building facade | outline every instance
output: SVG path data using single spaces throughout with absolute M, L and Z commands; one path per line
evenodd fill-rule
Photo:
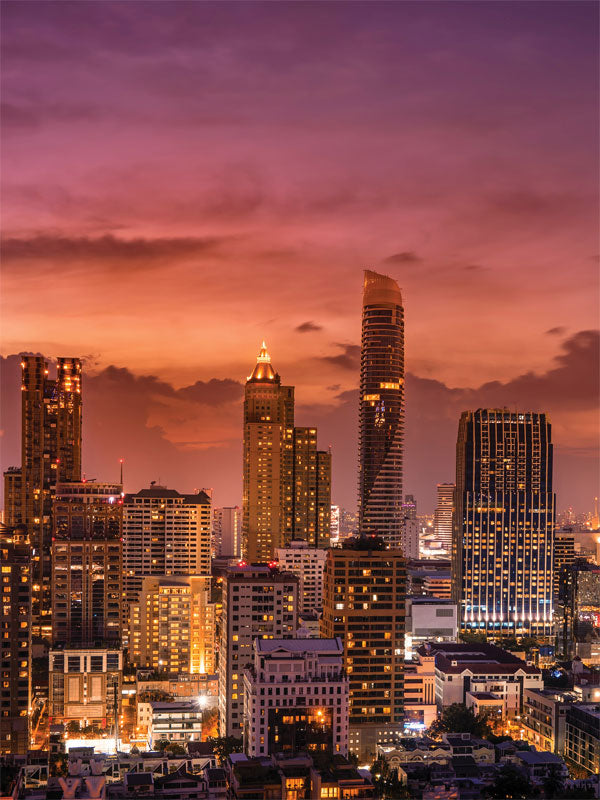
M 304 538 L 315 546 L 328 546 L 330 533 L 331 485 L 331 453 L 317 450 L 317 428 L 294 427 L 294 387 L 282 385 L 280 377 L 273 368 L 264 342 L 255 366 L 246 383 L 244 407 L 243 495 L 242 554 L 248 562 L 267 562 L 273 558 L 276 548 L 284 546 L 294 538 Z
M 157 742 L 164 741 L 173 742 L 185 746 L 188 741 L 200 741 L 202 730 L 202 711 L 196 699 L 178 700 L 172 702 L 164 702 L 154 701 L 149 704 L 151 710 L 148 731 L 148 736 L 151 747 L 155 747 Z
M 51 602 L 50 595 L 51 573 L 52 505 L 56 484 L 60 482 L 79 481 L 81 477 L 81 424 L 82 420 L 81 361 L 75 358 L 57 358 L 56 378 L 50 378 L 50 364 L 41 356 L 24 355 L 21 362 L 22 374 L 22 429 L 21 433 L 22 457 L 20 478 L 10 471 L 5 476 L 5 493 L 10 493 L 6 483 L 12 483 L 13 494 L 19 484 L 21 494 L 19 502 L 16 497 L 6 508 L 6 522 L 11 525 L 22 523 L 27 524 L 32 550 L 32 620 L 35 633 L 49 633 Z
M 241 737 L 244 729 L 243 670 L 252 659 L 254 639 L 292 638 L 297 628 L 297 614 L 299 591 L 298 576 L 280 571 L 275 567 L 263 566 L 233 566 L 226 570 L 222 580 L 222 610 L 219 649 L 219 715 L 220 735 Z
M 299 613 L 304 614 L 322 609 L 323 605 L 323 579 L 327 550 L 312 547 L 304 540 L 292 540 L 288 547 L 276 549 L 276 558 L 282 570 L 296 574 L 299 578 Z
M 122 488 L 121 484 L 104 484 L 85 481 L 57 484 L 53 501 L 52 574 L 52 645 L 87 646 L 97 645 L 119 647 L 122 639 L 122 597 L 123 587 L 122 526 L 123 517 Z
M 438 642 L 442 641 L 453 642 L 457 640 L 458 633 L 457 620 L 457 606 L 449 599 L 442 599 L 418 595 L 406 597 L 406 623 L 405 646 L 405 659 L 410 660 L 416 649 L 427 642 Z
M 134 665 L 140 668 L 151 668 L 159 672 L 174 675 L 181 673 L 213 673 L 215 668 L 215 606 L 210 601 L 210 577 L 178 576 L 151 576 L 143 579 L 139 600 L 130 606 L 129 658 Z
M 24 526 L 0 526 L 0 570 L 2 586 L 2 616 L 0 620 L 0 754 L 9 753 L 25 754 L 30 749 L 29 734 L 29 724 L 31 697 L 31 605 L 32 599 L 31 552 Z
M 401 292 L 395 280 L 366 269 L 364 279 L 362 325 L 359 412 L 359 489 L 358 493 L 359 527 L 360 533 L 381 535 L 391 547 L 400 547 L 401 541 L 403 496 L 402 491 L 404 406 L 404 322 Z
M 600 703 L 588 703 L 574 706 L 567 710 L 565 728 L 565 758 L 570 762 L 585 770 L 595 776 L 600 775 Z
M 441 548 L 445 553 L 448 558 L 451 554 L 452 550 L 453 522 L 454 514 L 454 502 L 455 484 L 450 483 L 437 484 L 437 503 L 434 515 L 434 533 L 436 540 L 440 542 Z
M 343 645 L 340 639 L 256 639 L 254 643 L 253 664 L 244 672 L 244 698 L 245 720 L 244 739 L 246 751 L 251 757 L 282 752 L 317 751 L 347 755 L 348 747 L 348 681 L 343 666 Z
M 127 605 L 138 600 L 144 577 L 155 576 L 195 575 L 208 577 L 211 573 L 211 499 L 203 490 L 193 494 L 182 494 L 175 490 L 152 484 L 149 489 L 125 495 L 123 506 L 123 530 L 124 592 Z
M 492 409 L 463 412 L 459 425 L 457 445 L 456 513 L 453 546 L 453 589 L 455 602 L 459 605 L 462 630 L 481 631 L 492 637 L 528 635 L 549 638 L 553 633 L 553 563 L 555 498 L 552 488 L 552 455 L 551 428 L 545 414 Z
M 241 559 L 242 530 L 242 509 L 237 506 L 233 507 L 218 507 L 213 509 L 213 520 L 212 551 L 213 557 L 219 557 L 230 556 Z
M 123 664 L 123 655 L 121 649 L 100 648 L 50 649 L 49 658 L 49 723 L 66 723 L 72 721 L 79 722 L 82 726 L 95 724 L 103 728 L 113 728 L 121 712 L 121 699 Z
M 403 711 L 406 564 L 401 550 L 387 548 L 382 537 L 349 537 L 339 547 L 328 550 L 325 570 L 323 616 L 321 622 L 321 635 L 325 638 L 340 638 L 344 644 L 344 661 L 349 680 L 349 713 L 351 748 L 365 756 L 374 753 L 379 732 L 390 725 L 401 724 Z

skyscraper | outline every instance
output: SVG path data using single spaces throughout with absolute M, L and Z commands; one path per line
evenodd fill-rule
M 378 533 L 393 547 L 400 546 L 402 522 L 402 457 L 404 406 L 404 330 L 402 296 L 395 280 L 366 269 L 364 278 L 359 411 L 359 489 L 358 498 L 360 531 L 365 534 Z
M 328 544 L 330 531 L 331 475 L 331 453 L 317 450 L 317 429 L 309 427 L 294 427 L 294 387 L 281 385 L 281 378 L 274 370 L 264 342 L 254 369 L 246 383 L 244 413 L 243 498 L 242 551 L 244 558 L 251 562 L 266 562 L 273 558 L 276 549 L 299 537 L 305 539 L 314 546 Z
M 217 507 L 213 509 L 212 551 L 213 557 L 222 556 L 233 556 L 237 558 L 241 558 L 241 544 L 242 510 L 237 506 L 233 507 Z
M 9 753 L 26 754 L 30 748 L 29 727 L 31 696 L 31 594 L 32 590 L 30 549 L 25 528 L 20 525 L 13 528 L 0 524 L 0 568 L 2 587 L 2 615 L 0 619 L 0 651 L 1 683 L 0 700 L 0 754 Z
M 459 607 L 462 629 L 498 636 L 530 635 L 543 637 L 552 635 L 552 588 L 555 499 L 552 489 L 552 458 L 551 427 L 545 414 L 492 409 L 463 412 L 459 425 L 457 446 L 456 499 L 453 547 L 453 594 Z
M 52 575 L 52 644 L 73 647 L 97 646 L 120 647 L 122 635 L 122 601 L 123 579 L 122 538 L 123 504 L 120 484 L 108 484 L 84 481 L 57 485 L 53 506 Z
M 378 742 L 384 733 L 402 733 L 404 686 L 405 595 L 406 589 L 406 562 L 401 550 L 388 548 L 381 537 L 369 535 L 346 538 L 341 545 L 328 550 L 325 568 L 321 636 L 328 639 L 339 637 L 344 643 L 344 664 L 350 681 L 349 712 L 350 734 L 350 749 L 366 760 L 375 755 Z
M 32 602 L 34 629 L 37 633 L 47 626 L 45 616 L 49 621 L 51 569 L 52 505 L 56 484 L 60 482 L 80 481 L 81 475 L 81 434 L 82 412 L 81 381 L 81 360 L 74 358 L 58 358 L 56 379 L 49 378 L 49 365 L 42 356 L 22 356 L 22 441 L 21 500 L 19 513 L 22 517 L 6 520 L 11 524 L 23 523 L 27 525 L 32 548 L 32 569 L 33 591 Z
M 453 517 L 455 484 L 451 483 L 437 484 L 437 505 L 434 514 L 434 531 L 436 539 L 442 544 L 442 548 L 449 556 L 451 552 L 452 548 Z
M 203 491 L 188 495 L 162 486 L 153 485 L 148 489 L 144 489 L 134 494 L 125 494 L 123 508 L 123 532 L 124 584 L 126 603 L 137 602 L 144 577 L 156 575 L 162 576 L 181 575 L 210 576 L 211 504 L 210 497 Z

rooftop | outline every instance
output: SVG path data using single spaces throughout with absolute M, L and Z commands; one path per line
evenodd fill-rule
M 340 637 L 330 639 L 255 639 L 255 645 L 257 653 L 272 653 L 276 652 L 287 653 L 324 653 L 343 654 L 343 647 Z
M 125 495 L 124 500 L 125 504 L 130 503 L 134 498 L 149 499 L 180 499 L 186 504 L 202 504 L 200 505 L 210 504 L 211 500 L 203 490 L 193 494 L 181 494 L 176 490 L 167 488 L 162 486 L 154 485 L 147 489 L 143 489 L 136 493 L 130 493 Z

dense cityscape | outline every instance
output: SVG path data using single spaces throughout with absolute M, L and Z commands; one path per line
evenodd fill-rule
M 1 543 L 3 592 L 1 728 L 3 798 L 122 798 L 133 794 L 172 800 L 231 798 L 361 798 L 598 797 L 600 759 L 600 523 L 597 503 L 583 519 L 569 509 L 557 520 L 553 478 L 552 428 L 547 415 L 526 409 L 484 408 L 465 410 L 457 421 L 456 482 L 438 484 L 435 515 L 419 514 L 418 498 L 403 491 L 404 389 L 404 309 L 400 288 L 394 278 L 366 269 L 364 278 L 359 408 L 358 515 L 331 504 L 335 452 L 319 449 L 317 428 L 295 425 L 295 389 L 283 383 L 264 341 L 245 385 L 243 408 L 243 496 L 239 507 L 214 507 L 209 488 L 189 494 L 157 483 L 125 493 L 121 460 L 119 483 L 82 477 L 83 362 L 79 357 L 22 356 L 22 463 L 5 471 Z

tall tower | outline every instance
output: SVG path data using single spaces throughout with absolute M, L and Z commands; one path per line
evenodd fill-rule
M 44 619 L 50 607 L 52 512 L 52 504 L 57 483 L 79 481 L 81 477 L 81 427 L 82 423 L 81 360 L 74 358 L 58 358 L 56 379 L 49 378 L 49 366 L 43 357 L 24 355 L 22 359 L 22 450 L 20 519 L 11 519 L 12 524 L 23 523 L 27 525 L 32 549 L 32 576 L 33 590 L 32 605 L 35 633 L 47 627 Z
M 455 484 L 450 483 L 437 484 L 437 505 L 434 514 L 434 527 L 435 537 L 442 543 L 442 547 L 450 557 L 452 546 L 452 541 L 454 501 Z
M 363 299 L 359 420 L 359 527 L 362 534 L 379 533 L 391 547 L 400 546 L 402 523 L 402 458 L 404 407 L 404 329 L 402 295 L 395 280 L 365 269 Z
M 551 427 L 545 414 L 492 409 L 463 412 L 459 425 L 457 445 L 456 498 L 453 547 L 453 599 L 459 604 L 461 629 L 495 636 L 531 635 L 543 637 L 552 635 L 552 598 L 555 497 L 552 491 L 552 458 Z
M 264 341 L 254 369 L 246 382 L 244 406 L 243 497 L 242 554 L 249 562 L 268 561 L 272 559 L 276 548 L 282 546 L 285 540 L 285 531 L 292 526 L 292 519 L 286 510 L 292 507 L 294 461 L 294 387 L 281 385 L 281 378 L 273 369 Z

